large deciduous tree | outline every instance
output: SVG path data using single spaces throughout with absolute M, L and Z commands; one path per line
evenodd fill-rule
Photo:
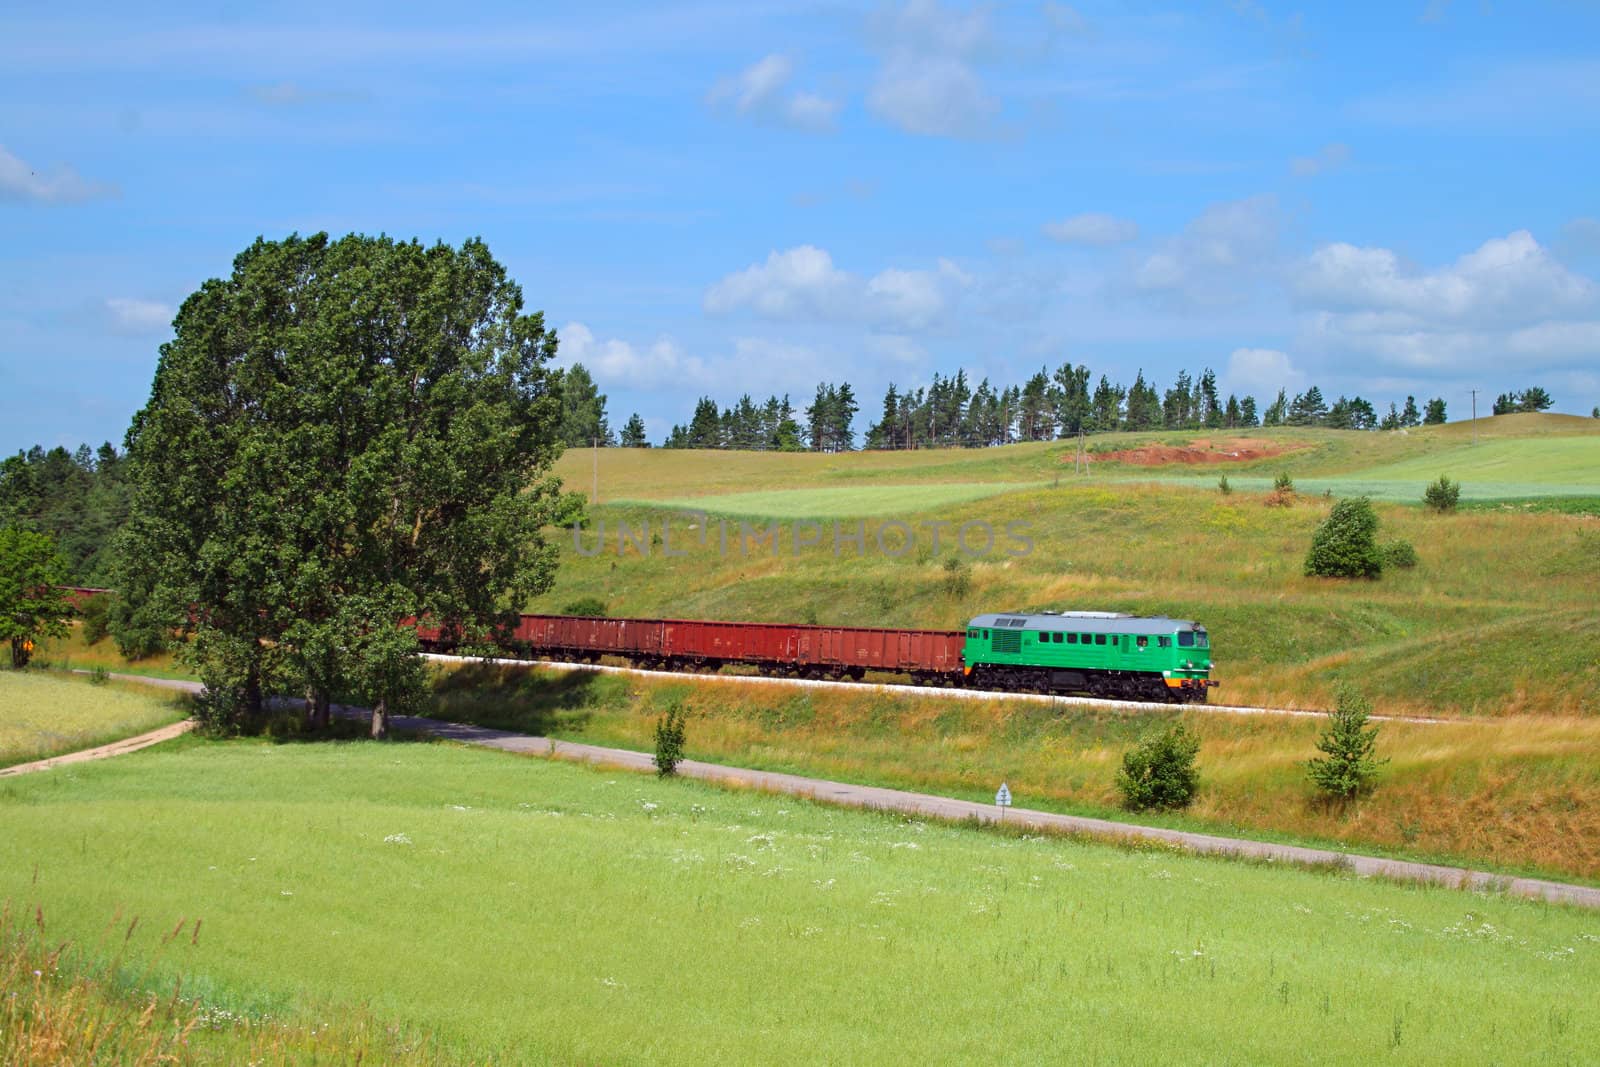
M 51 536 L 15 526 L 2 526 L 0 530 L 0 641 L 9 642 L 12 666 L 19 669 L 27 665 L 36 640 L 48 636 L 65 636 L 72 607 L 62 586 L 67 579 L 67 563 Z
M 559 483 L 546 474 L 560 448 L 561 384 L 548 366 L 557 342 L 539 314 L 523 314 L 522 293 L 478 239 L 456 248 L 353 235 L 336 240 L 320 235 L 257 242 L 236 258 L 230 278 L 209 280 L 183 304 L 160 358 L 149 402 L 136 416 L 127 441 L 135 489 L 131 518 L 119 543 L 119 584 L 130 613 L 163 620 L 190 637 L 183 648 L 227 713 L 259 711 L 263 690 L 298 683 L 324 716 L 330 692 L 350 692 L 372 704 L 374 737 L 421 692 L 417 638 L 408 620 L 423 618 L 473 637 L 511 625 L 522 601 L 550 586 L 555 550 L 540 535 L 559 498 Z

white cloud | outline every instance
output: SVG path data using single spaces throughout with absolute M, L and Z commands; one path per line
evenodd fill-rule
M 1503 238 L 1493 238 L 1447 267 L 1428 272 L 1407 267 L 1394 252 L 1383 248 L 1361 248 L 1342 243 L 1325 246 L 1311 255 L 1295 277 L 1294 288 L 1300 299 L 1317 306 L 1367 313 L 1387 313 L 1396 317 L 1391 321 L 1424 326 L 1431 323 L 1458 322 L 1496 325 L 1592 309 L 1600 302 L 1600 289 L 1591 280 L 1573 273 L 1550 256 L 1526 230 L 1518 230 Z
M 142 335 L 169 331 L 176 311 L 170 306 L 156 301 L 127 298 L 107 298 L 104 303 L 113 331 L 121 334 L 132 335 Z
M 1186 306 L 1215 306 L 1241 302 L 1248 288 L 1276 261 L 1278 250 L 1279 213 L 1276 198 L 1267 195 L 1212 205 L 1184 227 L 1182 231 L 1144 259 L 1135 270 L 1132 284 L 1138 290 Z
M 1139 227 L 1133 220 L 1121 219 L 1102 213 L 1084 213 L 1058 221 L 1048 223 L 1042 228 L 1045 235 L 1058 242 L 1102 246 L 1132 241 L 1138 237 Z
M 581 362 L 599 383 L 608 387 L 649 388 L 664 386 L 685 386 L 708 388 L 719 384 L 719 377 L 701 360 L 684 352 L 671 338 L 662 338 L 642 349 L 620 339 L 598 340 L 586 324 L 574 321 L 567 324 L 558 333 L 560 340 L 557 363 L 564 368 Z
M 771 53 L 735 76 L 718 83 L 707 96 L 712 105 L 730 105 L 737 115 L 757 121 L 815 132 L 831 130 L 842 103 L 807 91 L 787 92 L 794 70 L 793 60 L 784 55 Z
M 1366 357 L 1389 369 L 1432 374 L 1497 368 L 1511 355 L 1528 372 L 1592 359 L 1600 340 L 1600 285 L 1557 262 L 1527 231 L 1516 231 L 1502 238 L 1493 238 L 1446 266 L 1430 270 L 1409 265 L 1389 249 L 1336 244 L 1317 249 L 1293 275 L 1292 293 L 1309 311 L 1301 343 L 1341 357 Z
M 86 180 L 67 164 L 61 164 L 52 170 L 44 171 L 36 169 L 0 145 L 0 200 L 17 200 L 50 203 L 79 202 L 115 196 L 118 191 L 115 186 Z
M 928 136 L 977 137 L 986 131 L 999 110 L 999 103 L 986 89 L 978 75 L 967 63 L 953 59 L 901 55 L 892 58 L 885 64 L 868 96 L 868 105 L 874 114 L 910 133 Z
M 1347 145 L 1340 143 L 1329 143 L 1312 156 L 1293 158 L 1290 163 L 1291 172 L 1298 177 L 1312 177 L 1338 169 L 1348 162 L 1351 153 Z
M 948 9 L 936 0 L 911 0 L 901 7 L 878 14 L 871 26 L 885 57 L 867 99 L 869 110 L 881 119 L 915 135 L 970 138 L 989 134 L 1001 107 L 976 71 L 973 63 L 998 56 L 998 47 L 986 9 Z
M 886 269 L 867 279 L 835 266 L 829 252 L 809 244 L 769 253 L 767 260 L 725 277 L 708 288 L 702 302 L 707 313 L 726 314 L 746 309 L 768 319 L 867 323 L 901 330 L 920 331 L 941 322 L 960 291 L 972 285 L 974 279 L 951 260 L 941 258 L 933 270 Z
M 1287 353 L 1278 350 L 1258 348 L 1238 348 L 1231 353 L 1223 380 L 1225 391 L 1233 393 L 1271 397 L 1280 389 L 1296 391 L 1304 379 L 1304 375 L 1295 367 Z

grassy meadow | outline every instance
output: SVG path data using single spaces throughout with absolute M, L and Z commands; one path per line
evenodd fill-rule
M 1303 494 L 1290 508 L 1268 507 L 1261 494 L 1096 481 L 1014 491 L 900 516 L 823 521 L 820 535 L 780 518 L 772 546 L 747 536 L 748 519 L 713 519 L 706 528 L 671 509 L 632 505 L 600 506 L 588 532 L 556 534 L 563 559 L 554 588 L 526 609 L 556 612 L 581 597 L 601 600 L 609 614 L 951 629 L 982 611 L 1092 608 L 1194 618 L 1211 629 L 1222 702 L 1328 708 L 1338 679 L 1356 680 L 1385 711 L 1430 715 L 1590 715 L 1600 712 L 1600 620 L 1593 611 L 1592 590 L 1600 586 L 1600 522 L 1581 516 L 1484 510 L 1440 516 L 1417 507 L 1379 504 L 1380 537 L 1412 541 L 1422 561 L 1412 570 L 1391 570 L 1378 581 L 1335 582 L 1303 576 L 1305 549 L 1333 501 Z M 994 548 L 949 571 L 962 523 L 989 524 Z M 652 532 L 644 550 L 618 536 L 619 523 Z M 1010 522 L 1024 522 L 1030 553 L 1005 532 Z M 981 527 L 972 526 L 969 548 L 978 553 L 986 544 Z M 895 520 L 912 526 L 916 542 L 905 545 Z M 945 522 L 937 554 L 928 523 Z M 813 498 L 823 490 L 786 490 L 793 499 Z
M 1594 914 L 1521 900 L 1057 839 L 1025 838 L 812 805 L 803 801 L 440 745 L 214 743 L 192 740 L 60 774 L 0 783 L 0 895 L 21 915 L 40 905 L 51 937 L 93 947 L 140 918 L 120 953 L 123 978 L 166 991 L 175 979 L 208 1010 L 268 1019 L 317 1019 L 349 1008 L 424 1033 L 444 1055 L 512 1062 L 969 1062 L 1001 1051 L 1014 1062 L 1181 1063 L 1296 1061 L 1588 1063 L 1600 1056 L 1600 1028 L 1588 993 L 1600 982 L 1600 926 Z
M 1347 811 L 1317 800 L 1303 770 L 1326 723 L 1321 718 L 1134 712 L 1025 701 L 982 701 L 869 691 L 745 685 L 729 681 L 668 679 L 478 666 L 436 672 L 431 713 L 439 718 L 650 752 L 655 721 L 672 702 L 688 709 L 688 750 L 698 759 L 987 801 L 1003 779 L 1022 806 L 1388 854 L 1552 877 L 1600 880 L 1600 719 L 1560 717 L 1510 718 L 1444 724 L 1386 723 L 1380 727 L 1379 755 L 1390 760 L 1375 793 Z M 1145 733 L 1179 716 L 1200 739 L 1201 790 L 1186 814 L 1132 816 L 1120 809 L 1115 777 L 1123 753 Z
M 187 713 L 171 694 L 120 683 L 92 687 L 86 679 L 65 678 L 34 671 L 0 671 L 0 768 L 105 744 L 152 730 L 187 717 Z

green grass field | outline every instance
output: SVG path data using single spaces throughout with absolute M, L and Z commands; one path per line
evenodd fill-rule
M 27 911 L 41 901 L 53 935 L 91 944 L 112 916 L 139 916 L 127 965 L 158 955 L 151 982 L 186 973 L 185 990 L 224 1010 L 287 1015 L 350 1003 L 433 1034 L 447 1050 L 515 1062 L 964 1063 L 999 1055 L 1016 1062 L 1179 1063 L 1256 1062 L 1590 1062 L 1600 1055 L 1600 1034 L 1589 993 L 1600 981 L 1600 930 L 1594 915 L 1511 899 L 1067 841 L 1027 839 L 814 806 L 800 801 L 436 745 L 211 743 L 192 741 L 53 776 L 0 783 L 0 897 Z M 180 919 L 204 921 L 196 943 L 157 944 Z
M 120 740 L 185 718 L 187 714 L 169 695 L 122 684 L 91 686 L 86 680 L 47 675 L 34 671 L 0 671 L 0 767 L 18 764 Z

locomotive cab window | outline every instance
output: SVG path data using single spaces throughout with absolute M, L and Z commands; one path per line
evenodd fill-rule
M 1102 634 L 1098 634 L 1094 636 L 1096 645 L 1102 645 L 1106 644 L 1106 635 Z
M 1196 638 L 1194 632 L 1190 631 L 1183 631 L 1178 634 L 1178 645 L 1185 648 L 1194 647 L 1196 643 Z
M 1148 638 L 1145 636 L 1139 636 L 1137 639 L 1137 647 L 1140 649 L 1145 649 L 1148 645 Z
M 1167 636 L 1162 636 L 1158 638 L 1159 647 L 1164 648 L 1170 648 L 1172 645 L 1172 638 Z

